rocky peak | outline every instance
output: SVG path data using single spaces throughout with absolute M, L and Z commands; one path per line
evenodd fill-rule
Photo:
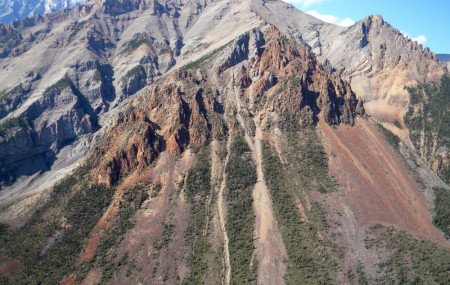
M 157 81 L 154 85 L 133 101 L 128 109 L 120 114 L 104 136 L 104 140 L 94 152 L 94 159 L 98 165 L 95 176 L 99 183 L 113 185 L 123 176 L 146 168 L 162 151 L 166 150 L 175 157 L 180 156 L 187 147 L 201 147 L 206 145 L 213 139 L 219 139 L 229 132 L 237 132 L 239 128 L 226 118 L 235 117 L 233 108 L 227 108 L 223 105 L 234 88 L 240 89 L 242 107 L 247 117 L 256 114 L 276 114 L 280 118 L 287 118 L 289 122 L 280 119 L 273 122 L 280 125 L 294 122 L 303 126 L 312 125 L 317 121 L 317 116 L 321 116 L 327 123 L 335 125 L 340 123 L 353 124 L 355 116 L 364 114 L 364 109 L 351 90 L 350 85 L 324 69 L 311 52 L 301 46 L 292 38 L 287 38 L 271 25 L 261 30 L 256 28 L 243 34 L 215 55 L 199 64 L 196 68 L 187 67 L 170 73 Z M 216 81 L 227 83 L 218 88 Z
M 356 114 L 364 114 L 364 110 L 352 91 L 350 85 L 341 79 L 325 70 L 321 64 L 317 61 L 313 53 L 296 42 L 294 38 L 283 35 L 275 27 L 271 26 L 264 31 L 261 39 L 259 31 L 254 30 L 236 41 L 229 50 L 232 56 L 228 56 L 222 67 L 237 65 L 235 54 L 239 51 L 242 58 L 248 59 L 250 67 L 243 65 L 239 71 L 240 77 L 243 81 L 242 86 L 246 89 L 245 77 L 250 74 L 253 83 L 249 93 L 249 100 L 258 100 L 257 104 L 249 103 L 256 107 L 255 114 L 262 110 L 258 108 L 271 110 L 283 114 L 289 114 L 298 119 L 302 109 L 306 107 L 312 111 L 311 115 L 316 116 L 320 113 L 328 124 L 338 124 L 342 122 L 348 124 L 353 124 L 353 120 Z M 254 51 L 261 50 L 260 54 L 247 50 L 247 56 L 242 56 L 242 50 L 239 46 L 251 46 L 241 42 L 244 38 L 247 42 L 260 43 Z M 306 120 L 312 122 L 317 119 Z

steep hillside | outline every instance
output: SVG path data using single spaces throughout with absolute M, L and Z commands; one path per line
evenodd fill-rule
M 373 125 L 364 119 L 364 109 L 347 83 L 323 68 L 312 53 L 270 25 L 245 33 L 211 53 L 162 77 L 133 100 L 113 120 L 83 165 L 55 186 L 30 220 L 20 229 L 2 228 L 0 249 L 4 281 L 19 284 L 33 282 L 71 284 L 117 284 L 147 282 L 154 284 L 228 284 L 257 283 L 263 284 L 348 283 L 388 283 L 399 276 L 411 281 L 432 283 L 449 277 L 445 265 L 450 255 L 449 246 L 438 229 L 432 226 L 430 204 L 400 158 Z M 399 235 L 412 246 L 389 253 L 403 245 L 390 243 L 384 233 Z M 366 215 L 360 209 L 367 210 L 361 200 L 373 206 L 378 215 Z M 397 264 L 400 254 L 415 261 L 413 269 L 410 264 Z M 332 179 L 338 170 L 343 172 L 338 181 Z M 394 209 L 392 205 L 401 201 L 402 209 Z M 375 158 L 367 164 L 367 153 Z M 374 193 L 363 198 L 364 191 Z M 383 262 L 390 258 L 394 260 L 387 265 Z
M 450 187 L 437 177 L 408 144 L 413 144 L 429 158 L 441 153 L 424 147 L 415 139 L 414 130 L 423 141 L 433 138 L 436 145 L 446 145 L 441 136 L 443 125 L 428 124 L 446 114 L 435 114 L 434 106 L 443 100 L 446 76 L 440 87 L 426 87 L 437 94 L 414 96 L 419 89 L 410 89 L 413 114 L 400 124 L 409 99 L 405 84 L 441 78 L 444 68 L 431 52 L 412 43 L 377 16 L 371 16 L 347 29 L 322 22 L 280 1 L 239 0 L 235 1 L 165 1 L 105 0 L 0 27 L 1 36 L 5 43 L 1 48 L 0 107 L 0 284 L 245 284 L 390 284 L 397 283 L 443 284 L 450 279 L 449 209 Z M 375 121 L 379 121 L 401 134 L 393 118 L 397 118 L 405 135 L 410 128 L 413 141 L 405 143 Z M 417 117 L 422 124 L 407 125 Z
M 408 111 L 405 115 L 404 120 L 406 125 L 410 131 L 410 137 L 415 147 L 422 158 L 446 183 L 450 184 L 450 156 L 449 152 L 450 144 L 450 103 L 449 99 L 450 89 L 450 79 L 449 75 L 445 75 L 441 79 L 439 83 L 422 83 L 415 86 L 409 86 L 407 89 L 410 94 L 410 105 Z
M 5 204 L 28 195 L 35 195 L 65 175 L 84 155 L 91 147 L 93 134 L 98 132 L 128 99 L 167 72 L 207 55 L 252 28 L 269 23 L 315 53 L 327 69 L 349 81 L 357 97 L 365 101 L 368 114 L 375 117 L 409 143 L 408 132 L 403 124 L 398 125 L 408 107 L 408 94 L 403 87 L 418 80 L 439 79 L 444 67 L 436 60 L 435 55 L 407 39 L 378 16 L 371 16 L 347 29 L 323 22 L 299 11 L 289 4 L 279 1 L 244 0 L 231 2 L 227 1 L 137 1 L 133 0 L 93 2 L 69 11 L 62 11 L 0 26 L 2 40 L 5 44 L 0 49 L 0 64 L 3 70 L 0 74 L 1 93 L 0 98 L 0 122 L 3 130 L 0 140 L 1 154 L 0 196 Z M 56 97 L 62 90 L 64 95 Z

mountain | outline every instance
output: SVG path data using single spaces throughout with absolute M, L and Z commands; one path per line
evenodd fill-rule
M 89 149 L 91 137 L 116 111 L 128 98 L 163 74 L 214 50 L 250 28 L 265 22 L 273 25 L 315 53 L 326 68 L 349 81 L 358 98 L 363 100 L 368 113 L 397 134 L 412 148 L 407 129 L 403 127 L 402 119 L 408 108 L 408 94 L 403 86 L 430 78 L 438 78 L 445 70 L 429 50 L 423 50 L 415 43 L 407 39 L 378 16 L 369 17 L 349 28 L 344 28 L 322 22 L 280 1 L 242 1 L 232 5 L 226 1 L 181 3 L 170 2 L 164 6 L 158 2 L 106 1 L 78 7 L 70 11 L 63 11 L 2 26 L 5 45 L 1 48 L 3 72 L 0 77 L 3 88 L 0 109 L 0 124 L 3 124 L 0 153 L 3 185 L 10 185 L 11 191 L 2 191 L 2 195 L 46 187 L 66 173 Z M 21 122 L 26 128 L 26 132 L 15 129 Z M 64 96 L 59 95 L 62 85 L 71 86 L 64 90 Z M 134 18 L 122 18 L 128 14 Z M 155 30 L 151 25 L 160 25 Z M 20 182 L 11 186 L 18 178 Z M 369 40 L 370 44 L 360 44 Z M 388 41 L 393 36 L 396 40 Z
M 0 23 L 8 23 L 26 18 L 44 14 L 50 13 L 64 9 L 70 9 L 81 3 L 77 0 L 52 0 L 48 1 L 44 0 L 28 0 L 24 1 L 10 0 L 4 0 L 0 2 Z
M 5 283 L 76 284 L 123 283 L 174 284 L 252 283 L 271 284 L 341 283 L 391 284 L 399 281 L 438 285 L 448 279 L 449 241 L 448 205 L 450 188 L 430 168 L 440 151 L 421 151 L 420 134 L 426 128 L 426 137 L 445 136 L 445 124 L 414 126 L 414 118 L 441 120 L 434 110 L 446 92 L 445 67 L 432 52 L 409 40 L 378 16 L 369 16 L 348 29 L 324 23 L 283 2 L 247 0 L 235 1 L 115 1 L 105 0 L 0 26 L 1 39 L 0 82 L 4 89 L 0 96 L 0 202 L 0 280 Z M 418 98 L 412 95 L 423 81 L 440 88 Z M 440 138 L 440 147 L 449 144 Z

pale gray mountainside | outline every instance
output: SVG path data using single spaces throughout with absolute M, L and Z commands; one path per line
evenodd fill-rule
M 108 124 L 109 120 L 128 99 L 162 75 L 214 51 L 252 28 L 270 24 L 313 51 L 328 69 L 349 80 L 358 97 L 366 101 L 369 113 L 387 124 L 400 117 L 407 105 L 408 96 L 403 87 L 418 80 L 437 78 L 445 69 L 433 53 L 408 39 L 378 16 L 370 16 L 348 28 L 325 23 L 281 1 L 242 0 L 234 1 L 178 0 L 172 1 L 142 0 L 88 1 L 85 5 L 0 26 L 0 39 L 4 43 L 0 48 L 0 85 L 2 89 L 0 97 L 0 176 L 3 189 L 0 193 L 1 203 L 8 203 L 18 197 L 47 187 L 71 169 L 94 144 L 92 136 Z
M 50 13 L 64 9 L 69 9 L 81 4 L 82 1 L 78 0 L 0 0 L 0 23 L 8 23 L 26 18 L 44 14 Z

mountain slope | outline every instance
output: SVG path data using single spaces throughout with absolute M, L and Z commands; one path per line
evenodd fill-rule
M 407 89 L 410 94 L 410 105 L 408 111 L 405 115 L 405 123 L 410 131 L 411 139 L 415 147 L 422 158 L 435 172 L 439 174 L 444 181 L 448 184 L 450 183 L 450 168 L 449 161 L 450 155 L 449 151 L 450 145 L 450 132 L 449 128 L 450 116 L 449 112 L 450 108 L 448 97 L 450 93 L 450 77 L 446 75 L 441 78 L 440 83 L 422 83 L 415 86 L 411 86 Z
M 357 96 L 366 102 L 367 112 L 383 122 L 409 144 L 407 130 L 397 128 L 394 123 L 401 120 L 407 109 L 408 94 L 402 87 L 415 81 L 438 77 L 443 71 L 433 54 L 408 40 L 377 16 L 370 17 L 347 29 L 322 22 L 280 1 L 246 1 L 235 2 L 217 1 L 169 2 L 163 5 L 158 2 L 117 1 L 97 3 L 93 2 L 71 10 L 23 21 L 14 25 L 4 25 L 2 35 L 6 44 L 2 49 L 4 72 L 0 74 L 0 83 L 5 87 L 0 98 L 0 123 L 12 130 L 0 139 L 5 152 L 1 154 L 3 188 L 21 177 L 20 182 L 10 188 L 13 194 L 26 187 L 31 190 L 50 184 L 83 156 L 88 147 L 92 134 L 104 125 L 122 102 L 166 72 L 213 51 L 247 30 L 267 22 L 272 24 L 284 33 L 293 36 L 300 44 L 312 49 L 327 68 L 349 80 Z M 48 88 L 67 77 L 71 83 L 65 99 L 54 104 Z M 28 131 L 16 133 L 12 118 L 26 118 Z M 51 178 L 45 173 L 49 168 L 52 173 Z M 361 45 L 363 39 L 371 44 Z M 20 152 L 20 163 L 16 158 Z M 388 41 L 392 36 L 397 40 Z M 73 159 L 67 160 L 68 153 Z
M 390 116 L 368 117 L 361 97 L 344 78 L 360 73 L 346 54 L 362 56 L 377 49 L 377 28 L 385 35 L 396 31 L 378 17 L 371 17 L 347 29 L 323 23 L 279 1 L 122 1 L 99 2 L 3 27 L 3 36 L 10 41 L 3 49 L 1 63 L 7 72 L 0 72 L 0 82 L 8 86 L 2 96 L 0 137 L 3 188 L 0 193 L 2 210 L 0 223 L 0 281 L 16 284 L 41 283 L 125 284 L 130 283 L 173 284 L 261 283 L 282 284 L 350 283 L 391 284 L 397 281 L 436 284 L 448 279 L 449 244 L 443 233 L 448 226 L 449 187 L 438 178 L 411 149 L 386 130 L 379 128 L 371 118 L 389 121 Z M 414 47 L 403 56 L 411 60 L 407 66 L 370 57 L 369 63 L 382 63 L 381 74 L 393 68 L 402 71 L 391 76 L 396 80 L 409 73 L 411 66 L 420 68 L 416 79 L 438 76 L 442 67 L 429 52 Z M 331 62 L 331 38 L 345 36 L 350 47 L 342 53 L 342 68 L 338 69 Z M 407 51 L 409 42 L 398 37 L 399 47 L 387 45 L 386 55 Z M 367 46 L 356 48 L 363 38 L 358 29 L 366 30 Z M 369 68 L 358 75 L 370 81 L 374 76 Z M 325 52 L 329 52 L 330 60 L 322 59 Z
M 365 112 L 348 83 L 324 69 L 312 53 L 269 24 L 243 34 L 211 54 L 165 75 L 144 91 L 114 118 L 84 165 L 57 185 L 43 204 L 23 228 L 2 235 L 1 254 L 21 263 L 3 275 L 19 284 L 39 280 L 45 283 L 63 283 L 84 282 L 121 284 L 147 281 L 153 284 L 176 283 L 193 284 L 270 282 L 274 284 L 325 282 L 331 284 L 354 282 L 361 276 L 373 283 L 401 274 L 401 266 L 395 264 L 389 275 L 373 270 L 386 255 L 385 247 L 377 242 L 377 249 L 365 249 L 366 239 L 378 240 L 376 225 L 391 226 L 434 242 L 422 241 L 429 249 L 426 261 L 419 261 L 421 268 L 408 268 L 419 281 L 433 282 L 449 275 L 441 265 L 449 257 L 448 244 L 432 224 L 428 201 L 393 149 L 363 116 Z M 341 161 L 365 159 L 358 154 L 361 142 L 346 142 L 347 154 L 329 148 L 340 144 L 326 142 L 331 137 L 361 137 L 361 129 L 370 130 L 365 139 L 375 143 L 369 153 L 389 152 L 389 164 L 384 171 L 376 164 L 365 164 L 364 176 L 373 182 L 381 171 L 384 183 L 397 183 L 383 172 L 394 170 L 399 182 L 406 180 L 407 194 L 402 194 L 401 185 L 385 189 L 396 200 L 398 195 L 406 195 L 414 204 L 403 203 L 410 218 L 382 216 L 370 221 L 359 213 L 360 205 L 329 176 L 328 160 L 335 158 Z M 341 185 L 351 185 L 351 192 L 381 190 L 380 184 L 361 184 L 353 169 L 346 168 L 348 182 L 337 181 Z M 392 207 L 367 197 L 384 213 Z M 341 226 L 345 233 L 338 235 L 344 242 L 334 239 Z M 406 254 L 417 255 L 416 251 L 402 250 Z M 331 174 L 338 170 L 331 161 Z M 352 229 L 358 229 L 358 235 L 351 234 Z M 320 131 L 330 134 L 321 138 Z

